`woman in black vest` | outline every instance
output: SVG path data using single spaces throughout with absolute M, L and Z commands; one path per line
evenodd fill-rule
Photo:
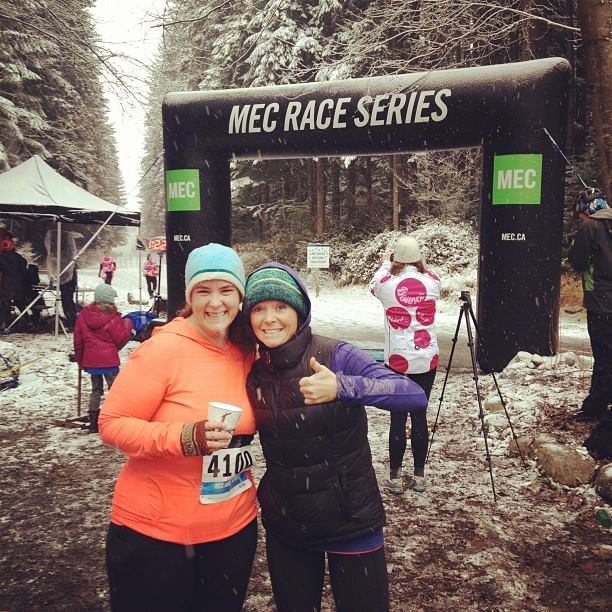
M 425 410 L 428 401 L 419 385 L 380 366 L 363 351 L 347 343 L 311 334 L 310 326 L 311 304 L 302 281 L 292 268 L 273 262 L 256 269 L 247 280 L 243 310 L 259 343 L 259 358 L 248 377 L 247 388 L 254 410 L 267 469 L 257 490 L 266 534 L 267 559 L 278 612 L 320 611 L 326 556 L 337 610 L 344 612 L 385 612 L 389 609 L 388 584 L 383 535 L 385 516 L 368 443 L 365 404 L 393 410 Z

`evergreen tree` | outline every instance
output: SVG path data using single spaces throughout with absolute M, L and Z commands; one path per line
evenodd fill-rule
M 0 1 L 0 169 L 9 169 L 37 153 L 64 176 L 86 190 L 114 203 L 122 203 L 123 188 L 120 176 L 114 135 L 109 124 L 107 108 L 100 80 L 101 71 L 105 68 L 89 11 L 94 0 L 49 0 L 45 2 L 27 0 L 17 3 L 7 0 Z M 82 232 L 87 236 L 94 228 L 83 228 Z M 117 235 L 111 242 L 117 243 Z
M 183 88 L 214 89 L 318 81 L 482 65 L 560 55 L 568 57 L 577 68 L 575 83 L 583 82 L 580 53 L 575 49 L 579 34 L 574 13 L 574 1 L 550 0 L 538 4 L 531 0 L 498 0 L 485 4 L 469 0 L 423 2 L 415 0 L 242 0 L 235 2 L 186 0 L 170 3 L 176 13 L 165 31 L 181 30 L 173 34 L 180 43 L 162 50 L 166 63 L 163 85 L 155 84 L 165 91 Z M 327 184 L 326 199 L 332 209 L 325 216 L 334 219 L 334 232 L 376 231 L 390 224 L 392 195 L 388 158 L 371 157 L 329 164 L 327 174 L 319 177 L 304 160 L 239 161 L 231 166 L 237 187 L 232 196 L 239 206 L 235 220 L 244 236 L 249 235 L 245 227 L 256 219 L 261 236 L 267 239 L 276 224 L 300 217 L 302 228 L 312 225 L 304 222 L 304 214 L 314 214 L 316 185 Z M 396 161 L 402 170 L 398 188 L 403 216 L 419 214 L 440 214 L 475 219 L 480 176 L 480 153 L 468 150 L 399 155 Z M 580 90 L 572 92 L 570 146 L 588 153 L 588 108 Z M 156 189 L 163 194 L 163 179 L 159 172 Z M 151 143 L 160 150 L 161 136 L 151 137 Z M 158 154 L 148 150 L 147 165 Z M 161 125 L 154 127 L 161 135 Z

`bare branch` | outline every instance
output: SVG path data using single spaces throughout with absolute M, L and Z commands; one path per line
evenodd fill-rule
M 232 4 L 232 0 L 227 0 L 220 4 L 211 8 L 207 12 L 202 15 L 188 19 L 176 20 L 168 22 L 163 22 L 159 24 L 155 24 L 150 27 L 152 28 L 157 28 L 161 27 L 164 28 L 176 25 L 188 23 L 193 23 L 205 20 L 211 15 L 216 12 L 228 5 Z

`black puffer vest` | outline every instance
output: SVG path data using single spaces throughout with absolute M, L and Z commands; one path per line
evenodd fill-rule
M 312 375 L 309 360 L 313 356 L 322 364 L 330 368 L 332 352 L 338 341 L 312 335 L 310 328 L 306 326 L 297 337 L 279 348 L 271 350 L 263 349 L 248 378 L 247 389 L 253 407 L 267 468 L 258 489 L 264 527 L 281 540 L 306 547 L 319 547 L 328 543 L 348 540 L 370 534 L 384 525 L 385 515 L 373 468 L 367 434 L 367 419 L 363 405 L 339 401 L 317 405 L 304 405 L 299 388 L 299 378 Z

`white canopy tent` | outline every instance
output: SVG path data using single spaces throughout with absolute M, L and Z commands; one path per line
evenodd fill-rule
M 36 154 L 30 159 L 0 175 L 0 216 L 13 215 L 24 217 L 29 215 L 54 217 L 63 222 L 82 223 L 102 223 L 113 213 L 110 225 L 139 225 L 139 213 L 125 210 L 120 206 L 100 198 L 79 187 L 58 173 Z
M 129 226 L 138 226 L 140 217 L 138 212 L 128 211 L 121 207 L 98 197 L 79 187 L 59 174 L 40 157 L 36 155 L 30 159 L 0 175 L 0 217 L 45 218 L 55 221 L 57 225 L 56 254 L 57 267 L 55 278 L 60 279 L 61 275 L 72 266 L 106 225 Z M 101 224 L 96 232 L 64 268 L 60 269 L 62 223 Z M 59 292 L 56 286 L 55 295 L 55 333 L 58 334 L 59 314 Z M 27 306 L 26 311 L 37 301 Z

